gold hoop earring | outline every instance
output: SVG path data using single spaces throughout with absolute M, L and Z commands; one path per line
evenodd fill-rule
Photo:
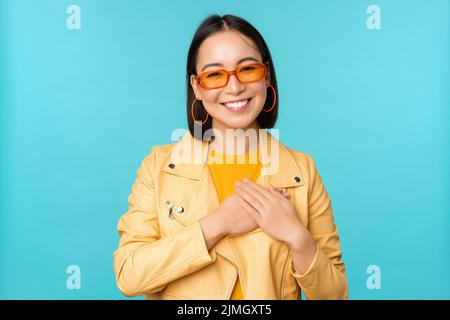
M 270 84 L 266 88 L 271 87 L 271 88 L 273 91 L 273 103 L 271 107 L 269 108 L 271 109 L 266 110 L 262 109 L 262 111 L 266 112 L 270 112 L 275 107 L 276 103 L 276 92 L 274 87 Z
M 207 115 L 207 116 L 203 122 L 196 120 L 194 116 L 194 106 L 197 101 L 202 101 L 200 100 L 196 98 L 195 98 L 192 103 L 191 108 L 191 114 L 193 121 L 198 123 L 201 122 L 201 125 L 205 124 L 209 116 L 208 112 Z

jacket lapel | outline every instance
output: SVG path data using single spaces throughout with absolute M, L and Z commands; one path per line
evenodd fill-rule
M 302 172 L 290 150 L 280 141 L 276 138 L 266 129 L 261 129 L 259 132 L 260 143 L 259 144 L 262 166 L 261 174 L 257 181 L 267 187 L 269 183 L 276 187 L 283 188 L 300 186 L 304 185 L 304 178 Z M 164 163 L 163 171 L 171 174 L 190 179 L 201 180 L 204 174 L 206 174 L 205 168 L 207 161 L 209 141 L 201 141 L 192 137 L 188 130 L 183 138 L 175 144 L 170 157 Z

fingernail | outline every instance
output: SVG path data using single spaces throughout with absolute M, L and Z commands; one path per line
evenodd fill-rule
M 243 181 L 247 183 L 248 181 L 249 183 L 249 179 L 248 178 L 244 178 Z

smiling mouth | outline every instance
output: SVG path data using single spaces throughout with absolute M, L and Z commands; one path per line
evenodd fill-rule
M 243 99 L 243 100 L 225 103 L 220 103 L 223 105 L 228 109 L 236 111 L 239 111 L 245 109 L 249 105 L 252 98 L 247 98 L 249 99 Z

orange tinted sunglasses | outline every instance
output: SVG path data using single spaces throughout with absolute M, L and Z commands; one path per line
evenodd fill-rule
M 228 83 L 229 79 L 232 74 L 236 74 L 237 79 L 242 83 L 249 83 L 258 81 L 264 78 L 266 71 L 266 66 L 262 63 L 254 63 L 250 64 L 244 65 L 238 67 L 234 70 L 228 71 L 224 69 L 208 71 L 198 74 L 199 84 L 201 88 L 208 89 L 215 89 L 225 87 Z

